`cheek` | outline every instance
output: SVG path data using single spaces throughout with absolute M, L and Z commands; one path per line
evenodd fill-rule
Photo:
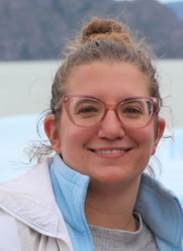
M 62 142 L 60 145 L 60 151 L 64 162 L 74 169 L 82 173 L 85 173 L 85 166 L 88 160 L 88 155 L 86 149 L 87 144 L 90 139 L 89 130 L 82 129 L 77 127 L 77 129 L 74 125 L 72 126 L 65 126 L 64 129 L 61 134 Z
M 61 153 L 68 156 L 71 155 L 75 155 L 75 154 L 80 152 L 87 143 L 90 137 L 91 132 L 90 130 L 81 128 L 74 125 L 69 121 L 64 121 L 64 122 L 60 127 L 60 137 L 59 135 L 60 141 L 60 145 Z
M 138 144 L 139 148 L 139 150 L 143 150 L 145 155 L 151 155 L 155 151 L 156 145 L 156 133 L 155 128 L 153 124 L 151 124 L 145 127 L 146 128 L 138 129 L 138 130 L 134 132 L 134 139 L 136 139 L 136 143 Z
M 156 149 L 157 144 L 156 143 L 156 131 L 154 127 L 155 126 L 151 126 L 149 129 L 145 130 L 143 135 L 142 136 L 142 142 L 144 139 L 144 151 L 150 156 L 154 154 Z
M 154 137 L 155 139 L 153 128 L 148 126 L 148 127 L 136 130 L 132 136 L 132 137 L 136 144 L 136 148 L 135 149 L 132 153 L 131 160 L 130 160 L 133 165 L 134 165 L 135 170 L 140 170 L 140 172 L 142 172 L 148 164 L 151 156 L 154 153 L 155 149 L 155 143 Z

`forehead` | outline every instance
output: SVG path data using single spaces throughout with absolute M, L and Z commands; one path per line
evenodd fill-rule
M 119 97 L 119 98 L 131 96 L 149 96 L 149 80 L 147 76 L 139 70 L 137 66 L 129 63 L 99 62 L 94 62 L 92 63 L 78 66 L 74 68 L 69 77 L 67 83 L 67 93 L 73 94 L 86 95 L 91 95 L 101 97 Z

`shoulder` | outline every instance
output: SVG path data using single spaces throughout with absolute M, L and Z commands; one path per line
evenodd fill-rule
M 49 238 L 45 235 L 41 234 L 22 222 L 18 220 L 14 217 L 1 209 L 0 210 L 0 250 L 7 251 L 18 251 L 27 250 L 34 251 L 39 250 L 43 251 L 48 250 L 57 250 L 57 246 L 56 241 L 54 238 Z
M 136 209 L 142 216 L 145 222 L 155 235 L 160 237 L 163 240 L 170 243 L 174 246 L 181 245 L 181 241 L 183 238 L 183 211 L 179 201 L 175 195 L 171 191 L 166 188 L 159 182 L 153 178 L 148 175 L 144 174 L 142 177 L 138 196 L 136 204 Z
M 173 222 L 175 220 L 176 222 L 178 218 L 183 227 L 183 210 L 179 201 L 175 194 L 164 186 L 161 182 L 158 181 L 154 178 L 146 174 L 145 173 L 142 177 L 138 196 L 137 201 L 137 206 L 142 209 L 142 207 L 144 208 L 155 217 L 155 216 L 159 218 L 160 219 L 166 218 L 168 220 Z
M 146 174 L 143 174 L 141 181 L 139 193 L 139 200 L 145 199 L 150 201 L 148 202 L 153 206 L 150 202 L 155 203 L 153 202 L 158 202 L 158 204 L 154 204 L 154 208 L 155 207 L 157 206 L 163 207 L 168 206 L 169 209 L 172 209 L 173 206 L 176 210 L 180 210 L 181 213 L 182 211 L 182 209 L 179 201 L 175 194 L 170 190 L 167 188 L 160 182 L 156 179 Z
M 16 219 L 4 211 L 5 210 L 0 209 L 0 246 L 0 250 L 7 251 L 11 251 L 15 250 L 18 251 L 22 249 L 20 249 L 19 230 L 18 223 Z
M 7 193 L 22 194 L 20 193 L 24 194 L 30 191 L 33 192 L 39 187 L 39 189 L 45 185 L 49 183 L 49 160 L 47 160 L 45 161 L 40 163 L 28 169 L 24 174 L 17 177 L 11 180 L 4 182 L 0 184 L 0 195 L 5 192 Z M 39 185 L 42 184 L 42 186 Z
M 0 208 L 5 211 L 9 214 L 14 216 L 14 217 L 22 222 L 34 222 L 33 218 L 37 219 L 46 214 L 48 215 L 52 214 L 52 210 L 56 208 L 54 196 L 50 179 L 49 174 L 49 167 L 48 163 L 42 163 L 39 165 L 34 167 L 22 176 L 15 179 L 7 182 L 0 185 Z M 45 214 L 41 213 L 44 207 Z M 1 221 L 4 215 L 1 212 Z

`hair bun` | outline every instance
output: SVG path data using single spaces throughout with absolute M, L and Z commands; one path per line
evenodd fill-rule
M 116 21 L 111 19 L 109 20 L 97 18 L 93 18 L 83 29 L 81 34 L 81 38 L 80 39 L 81 43 L 85 43 L 93 41 L 102 40 L 110 40 L 122 43 L 129 44 L 129 45 L 133 43 L 132 42 L 128 31 L 126 27 Z

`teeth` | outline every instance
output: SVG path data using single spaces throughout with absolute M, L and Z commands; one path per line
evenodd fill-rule
M 100 150 L 99 150 L 94 151 L 100 154 L 111 154 L 122 153 L 125 151 L 121 149 L 110 149 L 112 150 L 106 149 L 108 150 L 104 149 L 106 150 L 102 149 Z

